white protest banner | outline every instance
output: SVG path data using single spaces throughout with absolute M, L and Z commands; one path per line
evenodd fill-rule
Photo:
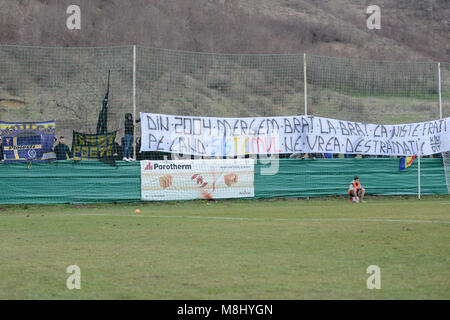
M 418 123 L 392 125 L 370 124 L 311 116 L 264 117 L 248 118 L 226 118 L 179 116 L 145 113 L 141 113 L 142 142 L 141 151 L 158 151 L 205 156 L 232 156 L 250 154 L 313 153 L 338 153 L 393 156 L 411 156 L 418 153 L 426 155 L 450 151 L 450 118 Z
M 196 160 L 183 160 L 141 161 L 141 200 L 164 200 L 216 199 L 225 198 L 235 198 L 254 197 L 254 159 L 198 159 Z

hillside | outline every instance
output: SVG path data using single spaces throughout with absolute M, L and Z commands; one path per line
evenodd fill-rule
M 307 52 L 308 114 L 333 118 L 376 123 L 398 123 L 430 120 L 439 118 L 437 63 L 431 61 L 442 61 L 444 116 L 450 116 L 450 73 L 449 30 L 450 2 L 445 0 L 409 1 L 380 0 L 382 30 L 366 29 L 366 1 L 326 0 L 181 0 L 86 1 L 64 0 L 0 0 L 0 44 L 5 45 L 26 45 L 39 47 L 0 46 L 0 121 L 33 121 L 57 119 L 58 133 L 70 137 L 73 131 L 94 132 L 99 109 L 106 89 L 106 74 L 111 69 L 111 85 L 109 119 L 109 130 L 122 130 L 124 112 L 132 112 L 132 44 L 137 44 L 137 81 L 136 85 L 137 111 L 210 116 L 270 116 L 304 113 L 303 52 Z M 70 31 L 65 27 L 66 9 L 69 4 L 79 4 L 81 8 L 81 30 Z
M 0 43 L 48 46 L 100 46 L 136 44 L 170 49 L 205 52 L 238 53 L 313 53 L 335 56 L 384 60 L 430 60 L 450 62 L 449 33 L 450 0 L 379 0 L 375 3 L 381 7 L 381 30 L 368 30 L 366 26 L 366 7 L 372 3 L 367 0 L 170 0 L 144 0 L 122 1 L 98 0 L 0 0 Z M 77 3 L 81 8 L 82 20 L 81 31 L 69 31 L 65 25 L 67 6 Z

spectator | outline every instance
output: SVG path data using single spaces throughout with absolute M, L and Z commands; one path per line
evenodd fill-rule
M 333 158 L 333 154 L 329 153 L 325 153 L 321 152 L 323 153 L 318 153 L 312 154 L 314 158 L 325 158 L 330 159 L 328 158 Z
M 69 160 L 72 160 L 73 156 L 72 157 L 72 153 L 68 147 L 65 143 L 64 138 L 62 135 L 59 139 L 59 143 L 53 148 L 53 150 L 56 155 L 56 160 L 67 160 L 67 155 L 69 156 Z
M 0 136 L 0 159 L 3 164 L 5 160 L 4 157 L 4 149 L 2 139 Z
M 126 113 L 125 116 L 125 130 L 124 143 L 123 160 L 126 161 L 135 161 L 135 160 L 132 156 L 133 151 L 134 129 L 133 117 L 131 113 Z M 136 122 L 136 123 L 141 122 L 139 118 Z
M 122 137 L 121 140 L 121 145 L 120 143 L 122 154 L 122 155 L 124 154 L 125 146 L 125 137 Z
M 142 153 L 140 152 L 141 146 L 141 139 L 142 138 L 138 137 L 136 139 L 136 156 L 137 160 L 142 160 Z
M 145 151 L 147 152 L 142 152 L 142 160 L 165 160 L 166 158 L 170 160 L 171 158 L 171 154 L 169 153 L 157 151 Z
M 115 141 L 114 140 L 113 147 L 113 159 L 116 160 L 121 160 L 123 156 L 122 147 Z
M 304 159 L 305 157 L 305 155 L 301 153 L 293 153 L 288 157 L 291 159 Z

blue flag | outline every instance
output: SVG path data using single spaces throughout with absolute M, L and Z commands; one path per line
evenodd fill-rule
M 49 121 L 47 122 L 0 122 L 0 136 L 2 136 L 4 153 L 6 162 L 22 162 L 35 161 L 39 162 L 56 160 L 56 156 L 52 150 L 54 140 L 55 126 L 55 121 Z

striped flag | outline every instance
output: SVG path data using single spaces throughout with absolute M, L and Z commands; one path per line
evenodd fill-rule
M 400 159 L 400 162 L 399 171 L 402 171 L 411 166 L 413 162 L 416 157 L 416 155 L 413 156 L 403 157 Z

